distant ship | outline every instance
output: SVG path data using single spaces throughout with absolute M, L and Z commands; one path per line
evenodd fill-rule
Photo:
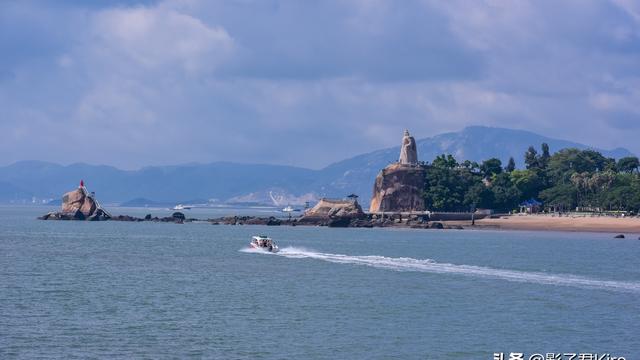
M 282 212 L 286 212 L 288 213 L 293 212 L 297 212 L 301 211 L 300 209 L 296 209 L 289 205 L 286 206 L 286 207 L 282 209 Z
M 172 208 L 174 209 L 172 210 L 189 210 L 193 207 L 190 206 L 187 206 L 182 204 L 178 204 Z

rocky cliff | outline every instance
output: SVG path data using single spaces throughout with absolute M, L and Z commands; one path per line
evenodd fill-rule
M 48 220 L 88 220 L 93 221 L 110 219 L 110 215 L 103 209 L 102 209 L 92 193 L 89 193 L 86 189 L 82 183 L 80 187 L 72 191 L 65 193 L 62 198 L 61 212 L 52 212 L 41 217 L 41 219 Z
M 425 171 L 421 166 L 405 165 L 396 163 L 388 166 L 381 171 L 377 176 L 375 180 L 370 208 L 370 213 L 389 212 L 398 212 L 421 211 L 426 210 L 422 193 L 425 179 Z

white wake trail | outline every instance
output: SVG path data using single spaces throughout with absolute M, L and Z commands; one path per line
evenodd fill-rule
M 499 269 L 487 267 L 444 263 L 439 263 L 430 259 L 417 259 L 404 257 L 396 258 L 380 256 L 355 256 L 317 252 L 301 248 L 287 247 L 274 254 L 290 258 L 307 258 L 342 264 L 353 264 L 397 271 L 405 271 L 460 275 L 499 279 L 517 282 L 599 289 L 623 292 L 640 293 L 640 282 L 633 282 L 602 280 L 566 274 L 555 274 Z

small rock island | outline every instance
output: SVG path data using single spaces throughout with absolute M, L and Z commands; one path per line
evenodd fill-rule
M 78 220 L 99 221 L 111 219 L 111 215 L 102 207 L 95 197 L 95 193 L 89 192 L 84 185 L 84 181 L 81 180 L 78 188 L 64 194 L 62 198 L 61 212 L 51 212 L 39 218 L 45 220 Z

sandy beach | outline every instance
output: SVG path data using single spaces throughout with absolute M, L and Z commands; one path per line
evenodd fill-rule
M 635 217 L 633 218 L 597 217 L 584 217 L 580 216 L 572 217 L 556 217 L 548 215 L 513 215 L 496 218 L 490 218 L 479 220 L 475 222 L 477 228 L 485 227 L 512 230 L 534 230 L 567 231 L 606 232 L 640 236 L 640 218 Z M 470 221 L 456 223 L 470 229 Z

